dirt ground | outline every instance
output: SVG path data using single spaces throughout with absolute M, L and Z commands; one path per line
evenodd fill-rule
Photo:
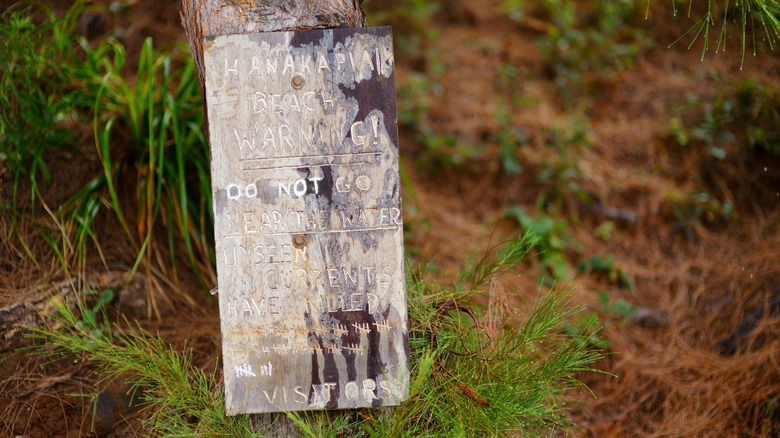
M 461 165 L 447 164 L 424 143 L 413 126 L 401 126 L 401 157 L 411 182 L 403 187 L 407 253 L 411 261 L 434 266 L 426 275 L 442 285 L 453 282 L 466 258 L 482 254 L 491 243 L 523 232 L 505 213 L 513 205 L 563 221 L 564 254 L 572 267 L 573 300 L 600 317 L 609 355 L 595 366 L 609 373 L 581 375 L 592 392 L 574 394 L 572 416 L 578 424 L 574 437 L 780 436 L 780 155 L 748 147 L 741 126 L 731 126 L 736 140 L 725 144 L 727 159 L 714 158 L 707 147 L 677 144 L 670 136 L 670 121 L 675 115 L 696 125 L 717 102 L 726 85 L 752 78 L 777 92 L 780 81 L 780 57 L 762 48 L 743 62 L 736 44 L 700 59 L 697 47 L 688 51 L 686 42 L 669 47 L 692 23 L 673 16 L 668 4 L 651 3 L 647 17 L 631 22 L 648 36 L 630 66 L 586 76 L 587 96 L 563 97 L 537 40 L 546 38 L 544 14 L 529 14 L 526 20 L 511 21 L 494 0 L 448 0 L 431 19 L 439 35 L 425 44 L 423 51 L 407 56 L 397 48 L 398 88 L 422 71 L 429 74 L 441 87 L 429 96 L 423 121 L 438 133 L 478 147 L 483 153 Z M 3 414 L 2 436 L 91 436 L 88 395 L 97 380 L 90 367 L 68 358 L 53 361 L 29 354 L 29 350 L 8 350 L 0 354 L 0 410 Z M 198 299 L 195 307 L 161 303 L 163 318 L 143 323 L 177 347 L 192 346 L 197 365 L 214 366 L 220 343 L 217 307 L 198 292 L 194 280 L 183 278 L 179 287 Z M 157 47 L 184 41 L 176 1 L 133 0 L 123 14 L 101 13 L 100 30 L 122 29 L 129 54 L 138 53 L 144 36 L 153 36 Z M 63 281 L 54 267 L 50 271 L 25 265 L 2 269 L 8 280 L 0 292 L 0 308 L 7 308 Z M 542 266 L 536 257 L 503 276 L 521 308 L 536 295 Z M 520 173 L 510 174 L 501 169 L 498 133 L 507 128 L 526 139 L 517 150 Z M 613 253 L 615 272 L 629 276 L 634 288 L 624 287 L 604 274 L 573 269 L 577 262 Z M 136 422 L 122 420 L 132 414 L 107 405 L 102 435 L 143 436 Z M 149 279 L 137 276 L 122 302 L 124 313 L 146 321 L 145 288 Z M 98 263 L 87 281 L 107 287 L 125 282 L 132 258 L 115 264 L 129 268 L 106 272 Z M 506 123 L 496 117 L 509 94 L 520 96 L 525 104 L 513 106 Z M 580 136 L 567 150 L 549 146 L 571 132 Z M 732 207 L 731 214 L 709 208 L 702 194 Z M 631 315 L 603 302 L 605 296 L 638 309 Z M 500 72 L 507 64 L 516 69 L 510 80 Z M 550 179 L 539 176 L 550 168 L 558 172 Z M 388 7 L 386 2 L 374 1 L 368 8 Z M 395 22 L 397 35 L 408 27 Z M 445 161 L 459 151 L 445 150 Z M 695 95 L 697 104 L 685 106 Z

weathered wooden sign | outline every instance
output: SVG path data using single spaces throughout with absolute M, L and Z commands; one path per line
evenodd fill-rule
M 205 38 L 204 54 L 211 152 L 211 165 L 226 405 L 228 414 L 397 405 L 409 395 L 407 320 L 402 234 L 392 39 L 390 27 L 231 35 Z

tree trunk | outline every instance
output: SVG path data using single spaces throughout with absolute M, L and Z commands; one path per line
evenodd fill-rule
M 203 60 L 203 38 L 209 36 L 243 33 L 304 30 L 326 28 L 351 27 L 361 27 L 365 25 L 365 19 L 361 7 L 362 0 L 181 0 L 181 19 L 192 54 L 199 79 L 204 103 L 204 112 L 206 108 L 205 75 Z M 296 426 L 283 414 L 251 414 L 253 429 L 266 429 L 269 436 L 298 436 Z M 207 116 L 204 120 L 204 129 L 208 139 Z

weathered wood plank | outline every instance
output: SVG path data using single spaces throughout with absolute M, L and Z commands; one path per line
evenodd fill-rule
M 181 19 L 192 53 L 196 69 L 203 89 L 204 83 L 203 50 L 202 44 L 204 37 L 232 34 L 300 30 L 320 28 L 361 27 L 365 25 L 365 19 L 360 6 L 363 0 L 181 0 Z
M 390 28 L 363 28 L 233 35 L 204 38 L 204 59 L 212 157 L 212 181 L 227 410 L 230 414 L 397 405 L 407 396 L 409 378 L 405 289 L 392 40 Z

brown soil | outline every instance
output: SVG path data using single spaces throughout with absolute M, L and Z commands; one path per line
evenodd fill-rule
M 441 35 L 427 45 L 428 51 L 407 59 L 398 51 L 398 84 L 438 58 L 446 67 L 432 76 L 444 90 L 434 97 L 424 121 L 437 131 L 485 149 L 483 155 L 461 166 L 438 166 L 410 128 L 401 128 L 402 159 L 415 193 L 404 192 L 407 250 L 414 261 L 438 266 L 428 277 L 443 285 L 452 282 L 467 257 L 482 254 L 491 242 L 519 235 L 521 230 L 503 214 L 510 205 L 523 205 L 531 213 L 540 195 L 547 195 L 547 211 L 567 221 L 567 255 L 572 264 L 596 255 L 615 254 L 616 266 L 630 275 L 636 287 L 629 290 L 593 273 L 578 273 L 572 280 L 574 301 L 600 316 L 611 354 L 596 367 L 614 375 L 588 374 L 580 376 L 593 393 L 571 394 L 579 402 L 572 415 L 581 426 L 574 436 L 612 437 L 733 436 L 780 436 L 780 304 L 780 156 L 747 147 L 737 126 L 737 141 L 728 146 L 728 160 L 715 160 L 704 146 L 681 147 L 669 138 L 669 122 L 689 96 L 697 96 L 701 104 L 687 110 L 686 119 L 700 120 L 704 108 L 715 101 L 727 81 L 753 78 L 768 86 L 780 83 L 780 58 L 761 47 L 757 56 L 747 55 L 743 70 L 737 45 L 699 61 L 699 52 L 686 50 L 687 41 L 667 48 L 691 23 L 673 18 L 667 4 L 652 4 L 647 18 L 634 22 L 657 42 L 641 49 L 632 67 L 586 78 L 592 98 L 563 99 L 535 41 L 544 36 L 544 15 L 515 23 L 499 12 L 497 0 L 450 0 L 434 21 Z M 89 366 L 64 358 L 50 363 L 23 351 L 4 351 L 0 356 L 2 436 L 90 436 L 88 399 L 71 395 L 90 393 L 98 378 Z M 160 319 L 148 319 L 152 279 L 139 275 L 122 298 L 121 311 L 138 319 L 176 347 L 194 346 L 196 364 L 213 368 L 219 349 L 218 311 L 186 275 L 178 283 L 162 284 L 163 289 L 179 288 L 178 296 L 191 296 L 197 305 L 181 305 L 178 298 L 159 302 Z M 130 1 L 125 15 L 96 12 L 85 23 L 85 32 L 101 33 L 123 28 L 130 60 L 139 49 L 143 36 L 152 35 L 157 46 L 183 40 L 176 2 Z M 50 269 L 33 266 L 13 244 L 2 244 L 0 308 L 26 300 L 65 276 L 55 262 Z M 588 199 L 586 203 L 569 191 L 555 191 L 569 182 L 539 181 L 537 173 L 566 153 L 549 148 L 550 139 L 574 128 L 577 117 L 587 120 L 586 146 L 574 146 L 579 172 L 575 182 Z M 508 93 L 517 93 L 532 103 L 514 109 L 510 125 L 524 132 L 528 144 L 518 150 L 522 173 L 512 177 L 501 170 L 494 134 L 501 128 L 495 114 Z M 520 307 L 536 296 L 541 265 L 534 259 L 517 267 L 503 279 Z M 98 259 L 81 280 L 92 285 L 123 283 L 132 262 L 122 242 L 104 245 L 122 268 L 106 273 Z M 681 217 L 674 207 L 700 191 L 735 205 L 731 218 L 705 212 Z M 599 302 L 599 291 L 638 307 L 638 313 L 630 317 L 607 312 Z M 509 89 L 499 90 L 501 64 L 515 65 L 519 73 Z M 117 436 L 144 435 L 132 419 L 117 430 Z M 615 227 L 608 239 L 597 237 L 593 231 L 610 220 Z M 45 245 L 31 250 L 43 260 L 53 259 Z M 105 223 L 107 240 L 116 224 Z M 62 165 L 61 174 L 79 170 Z

